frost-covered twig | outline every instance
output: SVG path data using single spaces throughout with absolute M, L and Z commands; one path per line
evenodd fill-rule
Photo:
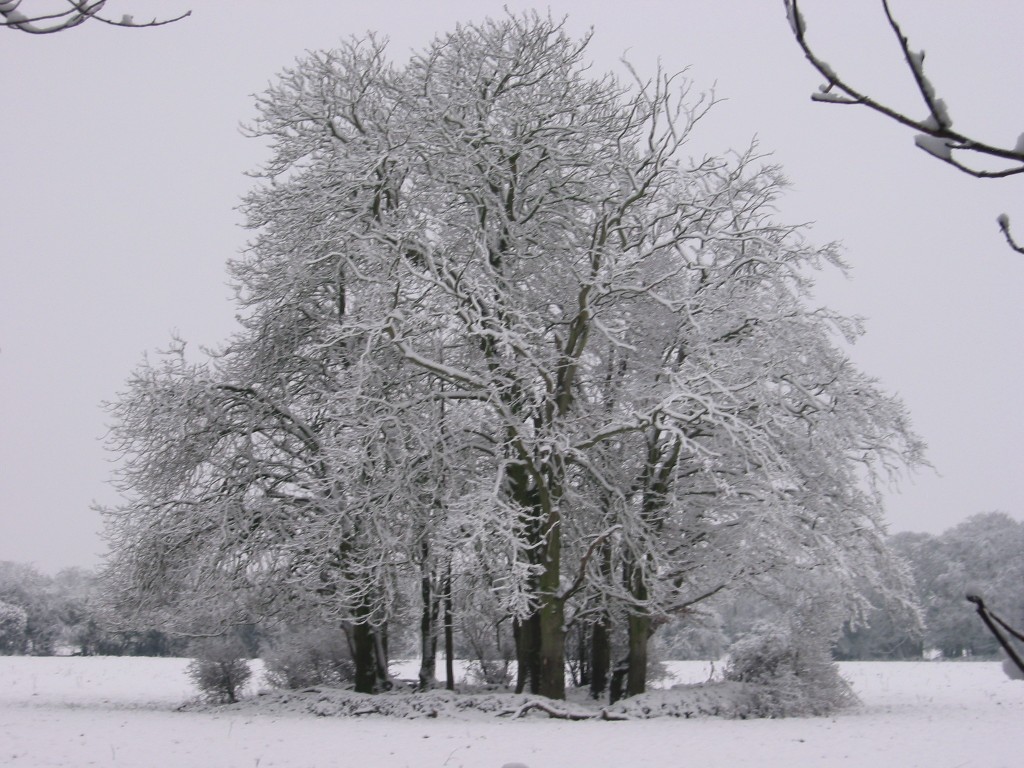
M 800 11 L 797 0 L 785 0 L 787 14 L 795 39 L 809 62 L 824 77 L 825 82 L 811 97 L 814 101 L 835 104 L 863 106 L 915 131 L 915 145 L 937 159 L 972 177 L 988 179 L 1003 178 L 1024 173 L 1024 133 L 1012 148 L 982 141 L 954 129 L 946 103 L 939 97 L 924 68 L 925 52 L 911 49 L 908 36 L 904 34 L 887 1 L 882 0 L 883 9 L 890 28 L 896 37 L 908 69 L 927 109 L 927 117 L 915 120 L 904 110 L 882 103 L 844 79 L 812 49 L 806 37 L 807 25 Z M 958 155 L 992 158 L 1003 163 L 1003 168 L 987 169 L 963 162 Z M 1024 253 L 1011 236 L 1005 214 L 997 220 L 1012 250 Z
M 1024 254 L 1024 246 L 1020 245 L 1013 236 L 1010 230 L 1010 221 L 1008 215 L 1004 213 L 996 218 L 1000 229 L 1010 248 L 1019 253 Z
M 591 557 L 598 547 L 610 537 L 614 533 L 622 529 L 621 524 L 616 524 L 594 538 L 589 545 L 580 562 L 579 571 L 575 580 L 571 586 L 561 596 L 562 600 L 567 600 L 584 586 L 586 577 L 586 570 Z
M 109 18 L 100 14 L 108 0 L 66 0 L 69 7 L 65 10 L 48 13 L 26 13 L 21 10 L 22 0 L 0 0 L 0 27 L 6 27 L 31 34 L 52 34 L 70 29 L 90 20 L 103 23 L 112 26 L 137 28 L 162 26 L 179 21 L 191 15 L 191 10 L 168 19 L 153 19 L 149 21 L 136 21 L 133 16 L 125 14 L 119 19 Z

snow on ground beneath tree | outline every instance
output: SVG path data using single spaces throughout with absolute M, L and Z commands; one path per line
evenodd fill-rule
M 516 761 L 531 768 L 683 765 L 778 768 L 801 766 L 988 766 L 1018 766 L 1024 743 L 1024 682 L 1009 680 L 995 662 L 869 662 L 840 664 L 863 704 L 833 717 L 771 720 L 681 719 L 669 718 L 615 722 L 553 720 L 538 712 L 517 720 L 464 711 L 455 716 L 407 719 L 371 715 L 364 717 L 320 717 L 252 702 L 269 698 L 249 689 L 250 703 L 216 708 L 178 708 L 196 694 L 184 672 L 188 660 L 135 658 L 40 658 L 2 657 L 0 661 L 0 764 L 11 766 L 137 766 L 146 768 L 360 766 L 497 768 Z M 669 663 L 676 682 L 699 683 L 710 677 L 708 663 Z

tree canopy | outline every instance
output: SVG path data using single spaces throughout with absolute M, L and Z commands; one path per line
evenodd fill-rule
M 458 27 L 397 66 L 375 36 L 304 56 L 259 97 L 251 134 L 267 139 L 272 150 L 243 206 L 254 234 L 250 249 L 229 264 L 237 289 L 242 329 L 207 361 L 192 362 L 181 343 L 137 369 L 113 407 L 112 446 L 124 456 L 117 479 L 125 503 L 105 511 L 112 552 L 107 574 L 123 606 L 188 631 L 259 617 L 309 615 L 342 623 L 352 633 L 359 690 L 379 688 L 386 625 L 398 617 L 409 578 L 420 579 L 425 634 L 442 596 L 479 593 L 513 623 L 521 687 L 563 698 L 567 626 L 586 626 L 599 638 L 613 623 L 626 627 L 630 694 L 645 687 L 647 642 L 657 622 L 726 590 L 760 582 L 850 597 L 854 583 L 888 584 L 877 484 L 922 458 L 902 405 L 851 364 L 840 344 L 859 335 L 858 323 L 807 303 L 812 269 L 841 264 L 836 248 L 808 245 L 801 230 L 775 221 L 772 204 L 785 185 L 779 170 L 750 150 L 691 159 L 687 142 L 714 98 L 695 96 L 679 74 L 595 76 L 584 59 L 588 38 L 571 39 L 558 22 L 532 13 Z

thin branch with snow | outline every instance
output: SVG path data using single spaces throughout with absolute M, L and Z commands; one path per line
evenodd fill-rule
M 843 78 L 815 52 L 807 38 L 807 25 L 796 0 L 785 0 L 786 11 L 794 37 L 805 57 L 826 82 L 810 97 L 815 101 L 832 104 L 863 106 L 915 131 L 915 145 L 933 157 L 974 178 L 987 179 L 1000 179 L 1024 173 L 1024 133 L 1012 148 L 980 140 L 955 130 L 945 101 L 937 96 L 935 87 L 924 71 L 925 52 L 912 50 L 909 40 L 891 10 L 888 0 L 882 0 L 883 10 L 889 26 L 896 38 L 905 62 L 927 111 L 925 119 L 913 119 L 906 111 L 881 102 Z M 1010 234 L 1008 217 L 1003 213 L 998 220 L 1000 228 L 1012 250 L 1024 253 Z M 1004 167 L 989 169 L 961 160 L 961 156 L 972 158 L 990 158 L 1001 162 Z
M 101 13 L 106 5 L 108 0 L 66 0 L 68 8 L 50 13 L 26 13 L 21 8 L 23 0 L 0 0 L 0 26 L 31 34 L 52 34 L 74 28 L 87 21 L 93 21 L 117 27 L 144 28 L 161 26 L 177 22 L 192 15 L 190 10 L 172 18 L 162 19 L 155 18 L 149 21 L 138 21 L 131 15 L 125 14 L 119 19 L 109 17 Z

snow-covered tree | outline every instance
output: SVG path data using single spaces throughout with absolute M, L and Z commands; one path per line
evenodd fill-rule
M 26 641 L 26 631 L 28 624 L 28 617 L 26 612 L 22 607 L 0 600 L 0 654 L 14 654 L 22 652 Z
M 975 615 L 975 609 L 963 599 L 968 593 L 982 596 L 987 604 L 1015 626 L 1024 621 L 1024 602 L 1021 598 L 1021 584 L 1024 579 L 1024 566 L 1019 555 L 1024 548 L 1024 525 L 1002 512 L 976 514 L 939 535 L 905 532 L 893 535 L 893 548 L 908 561 L 912 570 L 924 614 L 926 647 L 940 649 L 946 656 L 985 655 L 997 652 L 997 643 Z
M 51 578 L 41 573 L 31 565 L 0 560 L 0 601 L 25 611 L 26 619 L 21 646 L 14 651 L 30 655 L 52 655 L 61 635 L 61 622 L 58 602 L 55 595 Z
M 901 406 L 850 365 L 833 337 L 858 332 L 848 320 L 806 307 L 807 270 L 838 261 L 834 248 L 816 249 L 770 215 L 782 178 L 753 152 L 691 161 L 684 147 L 712 100 L 692 97 L 679 76 L 593 77 L 584 58 L 588 39 L 572 40 L 559 23 L 533 13 L 458 27 L 397 68 L 373 37 L 303 58 L 260 98 L 252 133 L 269 138 L 273 151 L 245 205 L 255 241 L 233 264 L 244 327 L 209 363 L 191 364 L 179 348 L 160 364 L 141 366 L 115 407 L 114 445 L 126 455 L 120 479 L 127 502 L 108 513 L 113 556 L 109 571 L 126 606 L 208 622 L 305 611 L 344 622 L 355 636 L 357 686 L 373 689 L 369 650 L 380 645 L 401 574 L 417 573 L 423 591 L 424 649 L 435 629 L 440 584 L 487 589 L 514 624 L 521 687 L 563 698 L 566 624 L 628 617 L 631 694 L 644 690 L 647 642 L 654 622 L 729 587 L 802 569 L 842 586 L 863 570 L 879 573 L 881 512 L 871 484 L 920 456 Z

